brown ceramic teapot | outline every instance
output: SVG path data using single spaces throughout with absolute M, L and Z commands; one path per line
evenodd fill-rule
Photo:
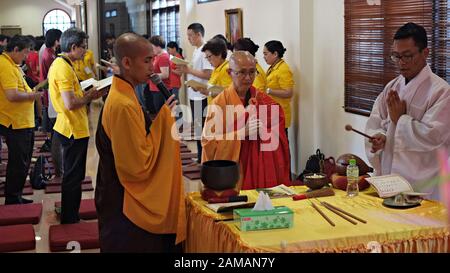
M 346 176 L 346 169 L 349 164 L 349 160 L 354 158 L 359 169 L 359 175 L 361 176 L 373 171 L 373 168 L 369 167 L 362 159 L 357 156 L 353 154 L 346 154 L 339 156 L 336 161 L 336 165 L 335 172 L 342 176 Z

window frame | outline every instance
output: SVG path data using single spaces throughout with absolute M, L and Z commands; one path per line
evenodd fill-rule
M 398 69 L 390 59 L 393 36 L 396 30 L 392 26 L 398 23 L 398 28 L 405 23 L 401 21 L 405 15 L 391 12 L 395 5 L 400 5 L 404 3 L 394 2 L 379 7 L 379 15 L 376 7 L 362 7 L 364 1 L 350 0 L 345 0 L 345 17 L 344 21 L 345 29 L 345 55 L 344 60 L 345 66 L 344 73 L 345 77 L 344 84 L 344 111 L 365 116 L 370 116 L 375 100 L 384 89 L 387 83 L 399 75 Z M 432 53 L 427 61 L 434 72 L 437 66 L 443 69 L 435 72 L 446 81 L 450 81 L 450 65 L 446 65 L 450 60 L 450 40 L 446 40 L 446 36 L 450 37 L 450 31 L 448 27 L 450 23 L 450 0 L 430 0 L 423 2 L 423 6 L 432 11 L 430 15 L 424 10 L 416 15 L 412 21 L 419 20 L 415 23 L 426 22 L 428 41 L 428 47 Z M 448 22 L 442 26 L 443 19 L 438 20 L 435 18 L 438 14 L 442 15 Z M 413 7 L 405 13 L 409 14 L 415 12 Z M 437 51 L 444 51 L 443 55 Z
M 69 24 L 70 24 L 69 28 L 74 26 L 74 20 L 73 22 L 72 18 L 68 12 L 63 9 L 59 8 L 54 8 L 45 13 L 47 14 L 45 14 L 43 17 L 42 22 L 42 32 L 44 37 L 46 32 L 45 29 L 45 24 L 46 26 L 45 20 L 46 18 L 51 12 L 56 11 L 61 11 L 65 13 L 68 16 L 69 20 Z M 63 32 L 64 32 L 61 28 L 60 30 Z

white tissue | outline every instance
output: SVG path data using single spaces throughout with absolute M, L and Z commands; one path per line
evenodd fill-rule
M 265 193 L 261 191 L 260 193 L 259 191 L 259 195 L 255 205 L 252 210 L 255 211 L 269 210 L 273 210 L 274 208 L 268 194 Z

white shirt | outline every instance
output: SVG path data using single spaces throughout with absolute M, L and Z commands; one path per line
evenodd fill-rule
M 41 65 L 42 57 L 43 53 L 46 48 L 45 42 L 41 47 L 38 54 L 39 58 L 39 66 L 41 71 L 42 68 L 40 67 Z
M 195 49 L 193 53 L 192 62 L 192 68 L 196 70 L 213 70 L 212 66 L 209 62 L 206 57 L 206 55 L 202 50 L 204 44 L 200 47 Z M 188 96 L 190 100 L 202 100 L 206 98 L 206 96 L 196 91 L 191 88 L 188 88 Z M 187 74 L 187 80 L 195 80 L 202 83 L 207 84 L 209 80 L 202 79 L 191 74 Z
M 47 108 L 48 113 L 48 117 L 51 118 L 57 118 L 57 113 L 54 108 L 51 100 L 50 96 L 48 96 L 48 110 Z
M 386 135 L 386 141 L 384 149 L 374 154 L 370 152 L 371 144 L 366 141 L 366 153 L 370 162 L 374 168 L 376 175 L 398 174 L 409 180 L 415 191 L 432 193 L 430 199 L 440 200 L 443 198 L 439 194 L 438 186 L 432 185 L 429 180 L 439 175 L 440 169 L 440 163 L 438 157 L 438 151 L 445 148 L 450 153 L 450 87 L 448 83 L 433 73 L 428 65 L 423 68 L 421 72 L 406 85 L 404 77 L 400 75 L 389 83 L 376 100 L 366 126 L 366 132 L 369 136 L 380 132 Z M 386 99 L 391 89 L 397 90 L 401 100 L 406 102 L 406 114 L 402 115 L 396 125 L 390 121 Z

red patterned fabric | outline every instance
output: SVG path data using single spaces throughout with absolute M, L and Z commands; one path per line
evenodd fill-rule
M 267 129 L 262 131 L 261 139 L 258 135 L 257 140 L 247 140 L 241 141 L 240 163 L 242 168 L 243 178 L 242 190 L 272 187 L 281 184 L 290 185 L 290 165 L 288 141 L 285 131 L 285 119 L 283 111 L 279 106 L 279 116 L 275 124 L 271 124 L 271 105 L 278 105 L 273 99 L 264 93 L 257 91 L 253 86 L 250 90 L 251 94 L 251 98 L 248 104 L 256 106 L 256 113 L 246 113 L 245 120 L 246 122 L 250 116 L 255 115 L 260 119 Z M 262 145 L 267 144 L 274 138 L 279 138 L 278 145 L 274 147 L 274 151 L 262 151 Z M 262 112 L 262 109 L 257 106 L 267 105 L 267 115 Z

